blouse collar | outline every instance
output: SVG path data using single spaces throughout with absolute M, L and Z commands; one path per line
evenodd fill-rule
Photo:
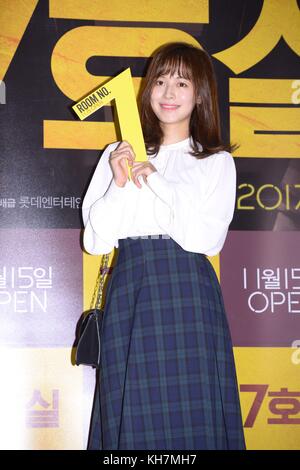
M 188 147 L 190 144 L 190 137 L 189 137 L 185 139 L 175 143 L 163 145 L 160 145 L 160 149 L 165 150 L 170 150 L 184 147 Z
M 175 151 L 179 149 L 182 149 L 191 150 L 192 139 L 193 138 L 189 137 L 181 141 L 175 143 L 164 145 L 160 145 L 158 153 L 154 155 L 150 156 L 148 156 L 148 160 L 149 159 L 155 158 L 159 154 L 164 154 L 164 152 Z M 198 142 L 198 147 L 201 152 L 203 149 L 202 145 Z
M 185 148 L 189 149 L 191 146 L 192 142 L 192 138 L 190 137 L 175 143 L 164 145 L 160 145 L 160 150 L 164 151 L 175 150 L 183 148 Z M 201 151 L 203 150 L 202 144 L 198 143 L 198 146 Z

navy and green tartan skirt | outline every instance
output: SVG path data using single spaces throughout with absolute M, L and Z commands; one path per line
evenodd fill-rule
M 88 449 L 107 450 L 159 450 L 244 449 L 245 445 L 232 344 L 219 282 L 212 265 L 205 255 L 184 251 L 171 237 L 161 235 L 120 239 L 117 260 L 108 282 L 101 336 L 101 362 L 97 384 L 97 393 L 92 417 Z

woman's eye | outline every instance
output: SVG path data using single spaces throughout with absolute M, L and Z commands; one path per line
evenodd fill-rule
M 162 85 L 163 83 L 163 81 L 161 80 L 157 80 L 156 83 L 158 85 Z
M 179 86 L 182 87 L 187 87 L 187 84 L 184 82 L 179 82 Z

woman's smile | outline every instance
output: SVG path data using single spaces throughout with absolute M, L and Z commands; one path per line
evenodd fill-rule
M 175 110 L 180 107 L 179 106 L 179 105 L 170 104 L 164 103 L 160 103 L 161 108 L 164 110 L 170 111 Z

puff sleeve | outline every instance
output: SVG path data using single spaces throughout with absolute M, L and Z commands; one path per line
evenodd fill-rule
M 117 146 L 119 141 L 108 146 L 103 153 L 97 166 L 83 201 L 82 208 L 82 216 L 85 229 L 84 228 L 83 242 L 85 250 L 89 253 L 94 255 L 110 253 L 116 247 L 118 247 L 118 231 L 125 213 L 124 208 L 126 201 L 124 188 L 117 186 L 113 178 L 113 174 L 109 162 L 109 155 Z
M 155 217 L 160 227 L 164 230 L 185 250 L 212 256 L 220 252 L 224 244 L 230 223 L 233 218 L 236 194 L 236 169 L 233 157 L 230 153 L 223 151 L 196 162 L 196 166 L 182 173 L 176 181 L 168 180 L 158 172 L 154 172 L 147 177 L 147 184 L 156 195 L 154 206 Z

